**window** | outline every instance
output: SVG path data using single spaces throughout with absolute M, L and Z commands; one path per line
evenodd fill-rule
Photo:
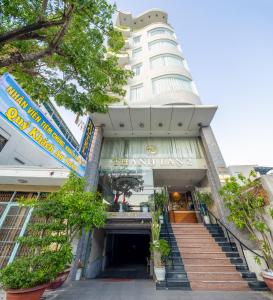
M 169 29 L 162 27 L 158 28 L 155 28 L 149 31 L 148 33 L 150 37 L 162 34 L 167 34 L 171 36 L 175 35 L 174 34 L 174 32 Z
M 139 76 L 141 72 L 142 64 L 138 64 L 132 67 L 132 71 L 134 72 L 135 76 Z
M 8 141 L 8 139 L 7 139 L 3 136 L 0 134 L 0 152 L 1 152 Z
M 167 66 L 174 66 L 183 67 L 184 65 L 184 60 L 180 57 L 175 55 L 169 54 L 162 54 L 164 55 L 159 55 L 151 58 L 150 60 L 151 64 L 151 68 L 153 68 L 153 69 L 162 67 Z
M 140 43 L 141 37 L 140 35 L 133 38 L 133 43 L 134 45 L 138 45 Z
M 142 48 L 140 47 L 138 48 L 133 50 L 132 53 L 132 57 L 134 58 L 138 58 L 140 55 L 142 51 Z
M 169 46 L 175 48 L 177 48 L 177 43 L 174 41 L 166 39 L 160 39 L 153 41 L 149 43 L 149 49 L 152 50 L 156 50 L 162 48 L 160 47 Z
M 130 94 L 130 98 L 131 102 L 136 102 L 140 99 L 142 99 L 143 95 L 143 86 L 142 84 L 140 85 L 136 85 L 138 86 L 131 87 Z
M 181 75 L 166 75 L 168 76 L 163 76 L 153 79 L 152 83 L 153 89 L 154 94 L 158 94 L 166 92 L 182 90 L 192 92 L 194 92 L 191 80 Z

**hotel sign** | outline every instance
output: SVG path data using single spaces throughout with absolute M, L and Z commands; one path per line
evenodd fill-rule
M 67 168 L 74 171 L 81 176 L 85 175 L 86 161 L 82 156 L 56 128 L 45 116 L 37 106 L 17 83 L 7 72 L 0 79 L 0 116 L 5 120 L 26 138 L 39 147 L 43 151 Z
M 101 168 L 111 168 L 115 167 L 124 168 L 136 168 L 140 167 L 141 168 L 145 167 L 153 169 L 206 169 L 206 164 L 205 160 L 201 158 L 199 159 L 194 159 L 188 158 L 190 159 L 174 158 L 153 158 L 155 157 L 147 158 L 131 158 L 133 159 L 125 158 L 121 158 L 118 157 L 110 159 L 101 159 L 100 164 Z

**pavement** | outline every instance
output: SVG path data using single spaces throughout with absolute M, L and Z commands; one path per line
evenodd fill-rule
M 73 282 L 53 292 L 48 292 L 44 295 L 43 300 L 154 300 L 214 300 L 273 300 L 273 294 L 269 292 L 256 292 L 252 291 L 246 292 L 208 292 L 202 291 L 198 292 L 186 291 L 156 290 L 154 282 L 151 280 L 124 280 L 122 281 L 118 280 L 114 281 L 109 279 L 94 279 L 96 280 L 79 281 Z
M 104 279 L 94 279 L 96 280 L 78 281 L 70 283 L 54 291 L 47 291 L 42 298 L 42 300 L 180 300 L 178 299 L 185 300 L 273 300 L 273 293 L 267 292 L 256 292 L 252 291 L 246 292 L 224 292 L 190 291 L 155 290 L 155 283 L 151 280 L 132 280 L 116 281 Z M 4 292 L 0 290 L 0 300 L 5 300 Z

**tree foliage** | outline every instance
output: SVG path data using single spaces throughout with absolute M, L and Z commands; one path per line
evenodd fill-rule
M 227 179 L 225 185 L 221 188 L 219 192 L 223 199 L 226 207 L 229 209 L 230 213 L 228 219 L 234 223 L 238 229 L 248 229 L 250 239 L 256 241 L 258 246 L 271 269 L 273 269 L 273 230 L 270 224 L 270 218 L 273 218 L 273 212 L 272 208 L 266 207 L 264 198 L 261 194 L 258 188 L 261 182 L 257 180 L 255 172 L 251 172 L 248 178 L 240 174 L 237 177 L 233 176 Z
M 122 34 L 114 29 L 111 19 L 116 7 L 111 5 L 105 0 L 56 0 L 1 0 L 0 5 L 0 73 L 10 72 L 34 100 L 40 102 L 46 101 L 49 97 L 53 97 L 59 105 L 62 105 L 76 113 L 92 112 L 97 111 L 101 112 L 105 111 L 110 103 L 118 101 L 118 97 L 125 95 L 123 88 L 131 72 L 120 67 L 115 53 L 122 49 L 124 42 Z M 114 55 L 107 55 L 107 41 Z

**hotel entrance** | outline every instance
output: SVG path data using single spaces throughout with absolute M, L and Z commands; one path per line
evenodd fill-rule
M 154 169 L 153 172 L 154 182 L 154 186 L 163 186 L 167 187 L 168 194 L 169 198 L 168 211 L 169 215 L 169 219 L 171 223 L 197 223 L 200 221 L 198 204 L 195 198 L 195 192 L 199 187 L 207 184 L 206 170 L 202 169 L 179 169 L 181 170 L 173 169 Z

